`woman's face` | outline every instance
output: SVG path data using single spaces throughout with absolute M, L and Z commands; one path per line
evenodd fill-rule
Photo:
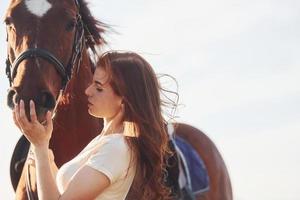
M 100 118 L 104 118 L 107 120 L 111 119 L 119 112 L 121 107 L 122 99 L 121 97 L 116 95 L 108 81 L 108 76 L 106 72 L 101 68 L 97 67 L 93 76 L 93 81 L 91 85 L 87 88 L 85 92 L 88 97 L 88 112 L 93 116 Z

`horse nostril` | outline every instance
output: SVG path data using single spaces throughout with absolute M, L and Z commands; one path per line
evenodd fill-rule
M 14 105 L 18 102 L 17 99 L 18 101 L 17 97 L 17 93 L 16 90 L 13 89 L 9 89 L 7 97 L 7 105 L 12 109 L 14 109 Z
M 42 92 L 40 102 L 42 107 L 46 108 L 50 110 L 54 109 L 55 105 L 55 99 L 51 93 L 49 92 Z

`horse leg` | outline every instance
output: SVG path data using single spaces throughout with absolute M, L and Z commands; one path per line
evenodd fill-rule
M 215 145 L 204 133 L 197 129 L 191 126 L 186 124 L 178 123 L 179 124 L 174 124 L 175 128 L 175 133 L 191 144 L 203 160 L 207 169 L 210 181 L 210 190 L 201 195 L 197 196 L 197 200 L 232 200 L 233 198 L 231 184 L 228 172 L 222 157 Z
M 28 200 L 28 195 L 26 189 L 26 183 L 28 174 L 27 173 L 28 168 L 28 164 L 29 163 L 25 162 L 20 179 L 19 180 L 18 186 L 16 191 L 16 195 L 15 199 L 18 200 Z M 33 198 L 30 200 L 36 200 L 38 199 L 36 182 L 35 169 L 33 166 L 30 166 L 29 169 L 30 170 L 29 172 L 30 184 L 32 192 Z
M 18 200 L 28 200 L 27 195 L 25 184 L 26 183 L 25 176 L 26 178 L 25 173 L 25 167 L 24 167 L 20 178 L 19 181 L 16 191 L 15 196 L 16 194 L 15 199 Z M 23 165 L 25 166 L 27 164 Z

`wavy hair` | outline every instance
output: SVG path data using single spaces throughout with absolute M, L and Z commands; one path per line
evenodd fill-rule
M 171 190 L 165 186 L 164 182 L 166 177 L 165 168 L 166 170 L 165 159 L 170 153 L 168 146 L 168 134 L 166 133 L 165 126 L 166 123 L 163 117 L 161 108 L 163 103 L 160 97 L 160 86 L 155 73 L 149 63 L 138 54 L 131 52 L 125 52 L 109 51 L 102 55 L 99 60 L 97 66 L 105 70 L 109 75 L 109 81 L 114 91 L 118 96 L 122 97 L 125 110 L 124 113 L 124 133 L 126 137 L 126 141 L 130 148 L 136 160 L 137 172 L 133 183 L 130 190 L 128 199 L 155 200 L 160 200 L 171 199 Z

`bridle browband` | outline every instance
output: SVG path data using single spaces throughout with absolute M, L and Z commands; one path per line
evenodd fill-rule
M 42 58 L 52 64 L 53 64 L 56 69 L 62 78 L 62 84 L 61 89 L 64 90 L 69 80 L 71 79 L 72 73 L 74 71 L 73 67 L 77 63 L 76 70 L 77 72 L 81 61 L 81 55 L 85 44 L 84 35 L 84 30 L 85 28 L 79 11 L 80 7 L 78 0 L 74 0 L 78 11 L 76 19 L 76 27 L 72 50 L 72 54 L 67 65 L 66 66 L 50 52 L 48 50 L 39 48 L 30 48 L 21 53 L 13 62 L 12 65 L 8 56 L 6 60 L 6 74 L 8 78 L 10 87 L 13 85 L 13 81 L 17 74 L 17 70 L 21 62 L 27 59 L 34 58 Z
M 48 50 L 39 48 L 30 48 L 21 53 L 13 62 L 13 65 L 10 61 L 8 55 L 6 62 L 6 74 L 8 78 L 10 87 L 13 85 L 13 81 L 17 74 L 17 70 L 21 62 L 27 59 L 34 58 L 41 58 L 45 60 L 54 65 L 55 68 L 62 78 L 62 85 L 60 90 L 60 94 L 58 96 L 56 100 L 57 102 L 56 106 L 57 106 L 59 99 L 64 91 L 65 88 L 71 77 L 73 73 L 78 72 L 80 64 L 81 64 L 82 52 L 84 48 L 85 44 L 85 29 L 88 28 L 84 26 L 80 12 L 80 5 L 78 0 L 74 0 L 75 3 L 78 10 L 76 18 L 76 22 L 74 40 L 73 42 L 72 53 L 66 66 L 50 52 Z M 30 166 L 28 163 L 27 169 L 25 186 L 26 188 L 27 196 L 29 200 L 33 200 L 34 198 L 33 192 L 31 187 L 30 170 Z M 75 66 L 76 62 L 78 64 Z

